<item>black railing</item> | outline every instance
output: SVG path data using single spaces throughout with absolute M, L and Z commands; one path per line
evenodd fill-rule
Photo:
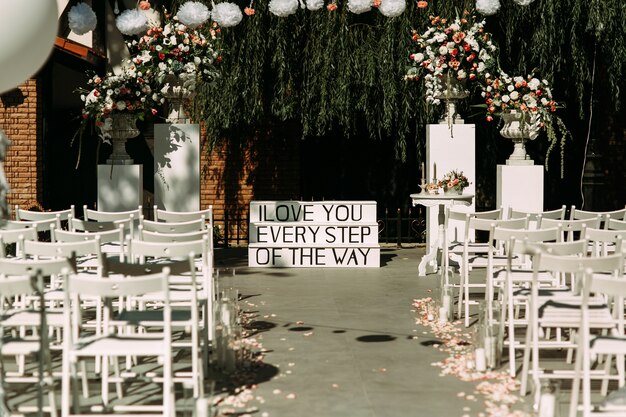
M 379 243 L 394 244 L 398 247 L 410 243 L 424 243 L 426 239 L 426 211 L 422 206 L 390 209 L 385 207 L 378 209 Z M 220 246 L 240 245 L 248 242 L 248 224 L 247 209 L 238 208 L 231 210 L 226 210 L 223 219 L 214 219 L 216 226 L 215 234 L 216 238 L 216 244 Z

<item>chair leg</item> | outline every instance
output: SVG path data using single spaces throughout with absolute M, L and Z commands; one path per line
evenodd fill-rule
M 576 351 L 575 368 L 575 373 L 574 378 L 572 384 L 572 390 L 571 394 L 570 403 L 569 417 L 576 417 L 579 399 L 580 387 L 580 377 L 582 365 L 582 345 L 579 343 L 579 347 Z M 579 337 L 579 341 L 583 338 Z
M 611 371 L 611 367 L 613 355 L 609 354 L 607 355 L 603 355 L 604 357 L 604 373 L 605 377 L 602 381 L 601 388 L 601 394 L 602 396 L 606 396 L 608 392 L 609 376 L 610 378 Z
M 526 395 L 527 391 L 528 379 L 529 373 L 531 341 L 532 327 L 528 326 L 525 339 L 524 351 L 523 360 L 521 380 L 520 387 L 520 391 L 521 395 Z
M 81 374 L 82 388 L 82 392 L 83 398 L 88 399 L 89 397 L 89 392 L 88 381 L 86 365 L 85 360 L 81 360 L 80 362 Z M 98 360 L 96 357 L 96 362 L 97 364 Z

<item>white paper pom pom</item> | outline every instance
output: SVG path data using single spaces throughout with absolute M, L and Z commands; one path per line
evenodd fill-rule
M 512 0 L 516 3 L 521 6 L 527 6 L 535 0 Z
M 120 32 L 126 35 L 136 35 L 144 33 L 148 28 L 148 23 L 145 14 L 139 10 L 135 9 L 128 9 L 121 13 L 116 19 L 116 25 Z
M 404 12 L 406 8 L 406 4 L 405 0 L 382 0 L 378 10 L 385 16 L 390 18 L 399 16 Z
M 242 11 L 236 4 L 228 2 L 224 2 L 213 6 L 212 15 L 213 20 L 219 24 L 223 28 L 235 26 L 241 22 L 243 17 Z
M 188 1 L 181 6 L 178 11 L 177 14 L 179 21 L 190 28 L 194 28 L 206 22 L 209 18 L 211 14 L 208 8 L 205 4 L 195 1 Z
M 277 16 L 281 17 L 285 17 L 289 15 L 294 14 L 297 10 L 299 5 L 298 0 L 271 0 L 268 7 L 271 13 Z
M 499 0 L 476 0 L 476 11 L 483 15 L 488 16 L 497 13 L 500 8 L 500 4 Z
M 320 10 L 324 5 L 324 0 L 306 0 L 306 6 L 308 10 L 315 11 Z
M 349 11 L 356 14 L 359 14 L 370 11 L 373 2 L 370 0 L 348 0 L 348 6 L 347 6 Z
M 71 30 L 78 35 L 82 35 L 96 28 L 97 18 L 95 13 L 90 6 L 85 3 L 79 3 L 71 7 L 68 13 L 68 22 Z

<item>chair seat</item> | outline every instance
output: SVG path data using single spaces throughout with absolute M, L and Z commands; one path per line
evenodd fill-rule
M 592 354 L 602 354 L 619 353 L 626 354 L 626 337 L 604 336 L 598 336 L 591 339 L 590 346 Z
M 105 354 L 109 356 L 125 356 L 130 354 L 141 356 L 159 356 L 164 354 L 166 350 L 163 337 L 158 334 L 139 334 L 130 336 L 103 336 L 86 338 L 79 340 L 70 353 L 74 357 L 80 357 L 84 356 L 91 357 Z
M 579 297 L 578 302 L 573 298 L 566 301 L 561 300 L 557 301 L 551 300 L 542 305 L 539 309 L 539 313 L 538 322 L 541 327 L 550 327 L 579 328 L 581 325 L 581 298 Z M 606 305 L 590 305 L 589 310 L 589 327 L 594 328 L 608 329 L 616 327 L 610 311 Z
M 112 321 L 113 326 L 121 324 L 126 325 L 144 326 L 148 327 L 153 326 L 163 326 L 163 311 L 159 310 L 126 310 L 115 317 Z M 187 310 L 173 310 L 171 316 L 172 326 L 185 326 L 189 325 L 191 318 L 191 311 Z
M 40 340 L 34 340 L 10 339 L 3 342 L 0 352 L 3 356 L 29 355 L 34 354 L 39 352 L 40 348 Z
M 40 326 L 40 312 L 33 310 L 18 310 L 13 312 L 8 312 L 2 319 L 2 325 L 5 327 L 32 326 Z M 64 325 L 63 314 L 62 312 L 48 312 L 46 314 L 46 322 L 48 326 L 57 327 L 61 327 Z

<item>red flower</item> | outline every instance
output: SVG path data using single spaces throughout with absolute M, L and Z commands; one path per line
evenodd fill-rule
M 331 3 L 327 5 L 327 10 L 333 12 L 331 11 L 335 11 L 337 8 L 337 4 L 333 3 Z
M 381 4 L 381 0 L 374 0 L 373 3 L 373 7 L 378 8 L 379 8 Z
M 450 52 L 452 56 L 456 57 L 457 56 L 459 52 L 457 48 L 453 48 L 451 52 Z
M 251 16 L 255 14 L 255 10 L 254 9 L 250 7 L 246 7 L 244 10 L 244 12 L 247 16 Z
M 464 43 L 463 45 L 463 49 L 467 52 L 469 52 L 471 50 L 471 46 L 467 43 Z
M 470 80 L 474 80 L 476 79 L 476 75 L 474 73 L 470 73 L 469 78 Z
M 495 108 L 494 106 L 490 106 L 488 109 L 488 110 L 490 113 L 494 113 L 495 112 Z
M 153 116 L 157 114 L 159 112 L 154 108 L 152 108 L 151 111 L 151 113 Z
M 542 91 L 540 90 L 536 90 L 536 91 L 535 93 L 537 97 L 540 97 L 542 95 Z
M 165 54 L 161 53 L 160 52 L 158 56 L 160 60 L 164 60 L 165 58 Z
M 423 9 L 427 7 L 428 6 L 428 2 L 426 1 L 418 1 L 417 3 L 417 7 L 421 9 Z
M 491 122 L 493 121 L 493 117 L 489 115 L 489 116 L 486 117 L 487 122 Z

